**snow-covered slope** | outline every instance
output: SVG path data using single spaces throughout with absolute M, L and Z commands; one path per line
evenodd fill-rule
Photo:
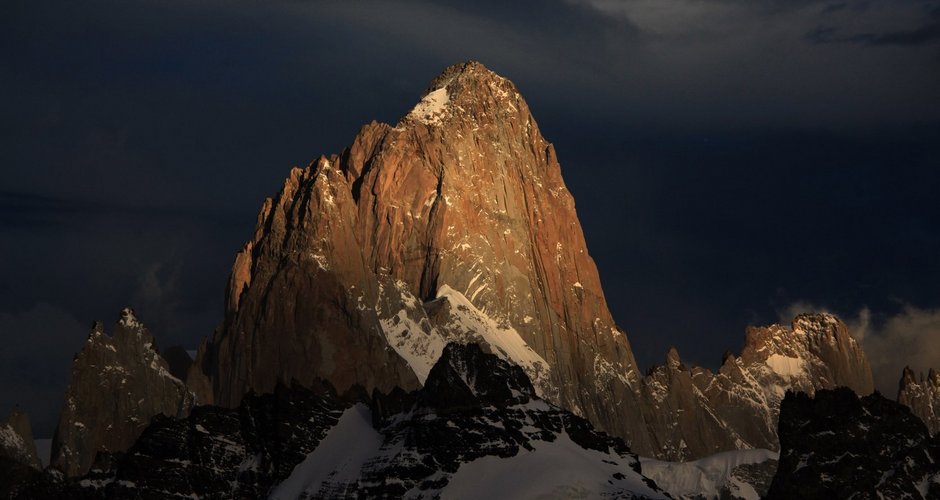
M 388 394 L 352 391 L 341 397 L 327 385 L 316 393 L 298 385 L 277 387 L 274 394 L 245 396 L 237 409 L 198 405 L 185 420 L 158 415 L 126 454 L 102 455 L 88 474 L 72 479 L 49 475 L 25 484 L 14 484 L 29 498 L 348 498 L 662 498 L 669 497 L 641 473 L 640 462 L 623 441 L 595 430 L 588 421 L 540 399 L 522 368 L 471 344 L 448 343 L 420 390 L 406 393 L 399 388 Z
M 472 498 L 528 499 L 615 498 L 628 494 L 653 498 L 664 498 L 662 492 L 655 490 L 637 474 L 624 475 L 622 471 L 630 468 L 630 462 L 616 452 L 587 449 L 576 443 L 564 432 L 551 441 L 532 441 L 533 450 L 520 450 L 516 456 L 506 458 L 489 456 L 461 465 L 441 492 L 441 498 L 463 499 Z
M 319 446 L 272 492 L 272 499 L 360 497 L 429 498 L 668 498 L 664 493 L 640 473 L 639 461 L 621 441 L 593 430 L 587 421 L 540 400 L 521 369 L 483 351 L 477 345 L 448 344 L 420 391 L 413 393 L 413 404 L 401 396 L 378 397 L 373 410 L 361 404 L 347 410 Z
M 404 282 L 398 281 L 392 286 L 380 286 L 380 306 L 376 307 L 382 330 L 390 345 L 408 364 L 422 384 L 443 351 L 444 346 L 449 342 L 468 343 L 477 343 L 487 351 L 523 368 L 541 398 L 558 393 L 549 380 L 550 369 L 548 363 L 531 348 L 511 325 L 505 322 L 501 323 L 476 307 L 460 292 L 445 284 L 438 289 L 435 299 L 424 305 L 411 294 Z M 395 311 L 391 304 L 397 304 L 402 307 L 392 315 L 384 311 Z
M 349 484 L 356 481 L 360 471 L 369 459 L 373 458 L 379 450 L 383 441 L 382 435 L 372 427 L 372 412 L 366 405 L 358 404 L 347 409 L 315 449 L 299 464 L 295 467 L 290 476 L 278 485 L 270 495 L 271 499 L 291 500 L 301 498 L 308 492 L 318 492 L 324 496 L 340 493 L 328 490 L 331 483 Z

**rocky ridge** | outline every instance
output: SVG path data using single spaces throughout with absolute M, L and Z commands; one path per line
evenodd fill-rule
M 115 326 L 112 337 L 106 334 L 100 321 L 95 323 L 82 349 L 74 358 L 63 410 L 53 439 L 51 464 L 69 476 L 78 476 L 88 471 L 99 452 L 114 452 L 127 450 L 156 415 L 185 417 L 195 403 L 193 394 L 187 389 L 184 383 L 170 374 L 166 363 L 159 355 L 150 332 L 135 316 L 131 309 L 125 308 Z
M 872 374 L 867 358 L 842 321 L 830 314 L 799 314 L 789 326 L 748 327 L 741 356 L 727 355 L 717 374 L 703 368 L 683 366 L 676 349 L 671 350 L 664 365 L 653 369 L 642 382 L 646 403 L 647 420 L 655 423 L 653 435 L 658 439 L 660 456 L 672 460 L 687 460 L 726 450 L 756 448 L 778 450 L 777 421 L 781 400 L 788 389 L 812 394 L 817 390 L 846 386 L 863 395 L 873 392 Z
M 666 498 L 653 482 L 641 475 L 640 463 L 621 440 L 595 431 L 589 422 L 542 400 L 521 368 L 482 351 L 476 344 L 449 344 L 429 374 L 426 385 L 410 397 L 377 395 L 372 409 L 360 406 L 348 410 L 326 442 L 295 469 L 293 474 L 273 492 L 272 498 L 340 498 L 357 497 L 452 498 L 495 496 L 509 498 L 557 497 Z M 318 464 L 331 461 L 357 464 L 339 474 L 318 468 Z M 355 448 L 348 447 L 348 435 L 360 436 Z M 371 420 L 372 428 L 363 424 Z
M 833 390 L 820 390 L 812 397 L 804 393 L 788 392 L 781 406 L 779 433 L 781 448 L 778 470 L 765 499 L 818 498 L 848 498 L 871 499 L 885 498 L 940 499 L 940 435 L 931 437 L 923 423 L 905 406 L 887 399 L 877 393 L 860 398 L 846 387 Z
M 50 477 L 19 492 L 23 498 L 117 498 L 140 497 L 259 498 L 426 498 L 478 496 L 490 492 L 502 498 L 530 498 L 537 495 L 621 498 L 668 498 L 654 483 L 642 475 L 638 459 L 621 440 L 594 430 L 588 421 L 541 400 L 522 369 L 472 345 L 449 344 L 430 371 L 423 389 L 407 393 L 398 388 L 387 395 L 376 390 L 371 396 L 356 387 L 340 398 L 327 384 L 314 392 L 297 384 L 289 388 L 279 384 L 272 395 L 247 394 L 236 409 L 200 405 L 185 419 L 157 416 L 127 453 L 101 454 L 91 472 L 73 480 Z
M 940 430 L 940 373 L 931 368 L 926 378 L 921 374 L 919 381 L 910 367 L 905 367 L 899 385 L 899 389 L 897 397 L 898 402 L 910 408 L 913 414 L 920 418 L 925 424 L 931 434 L 937 434 Z

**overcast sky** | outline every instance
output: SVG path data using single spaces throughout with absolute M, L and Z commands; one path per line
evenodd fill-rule
M 432 78 L 448 65 L 474 58 L 516 83 L 557 152 L 616 320 L 628 333 L 642 368 L 660 362 L 673 343 L 687 362 L 716 368 L 725 350 L 740 350 L 746 324 L 789 321 L 792 312 L 811 309 L 835 311 L 855 326 L 874 363 L 878 386 L 893 398 L 902 365 L 940 368 L 940 55 L 940 2 L 916 0 L 828 1 L 800 0 L 632 0 L 485 2 L 259 2 L 190 0 L 53 2 L 16 0 L 0 3 L 0 319 L 0 413 L 18 401 L 32 414 L 37 436 L 51 436 L 73 353 L 81 347 L 93 319 L 114 323 L 122 305 L 132 305 L 163 347 L 179 343 L 191 348 L 221 320 L 224 284 L 235 252 L 251 233 L 263 197 L 274 195 L 292 165 L 304 165 L 321 154 L 341 151 L 370 119 L 394 122 L 412 107 Z

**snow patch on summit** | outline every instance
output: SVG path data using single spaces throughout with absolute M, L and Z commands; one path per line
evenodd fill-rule
M 440 125 L 442 117 L 447 108 L 450 99 L 446 87 L 442 87 L 431 92 L 424 96 L 420 102 L 409 112 L 408 117 L 429 125 Z

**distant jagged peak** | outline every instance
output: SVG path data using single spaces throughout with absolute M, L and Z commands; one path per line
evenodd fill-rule
M 836 335 L 846 337 L 854 343 L 855 341 L 848 333 L 848 326 L 839 318 L 834 314 L 826 312 L 819 313 L 805 313 L 797 315 L 792 322 L 791 327 L 794 332 L 801 332 L 805 334 L 825 335 L 830 336 Z
M 130 352 L 142 353 L 146 355 L 149 363 L 151 358 L 158 357 L 158 350 L 153 336 L 145 325 L 136 315 L 131 307 L 124 307 L 120 312 L 110 335 L 108 334 L 102 321 L 98 320 L 93 322 L 84 349 L 97 350 L 106 350 L 111 352 L 110 356 L 123 356 Z
M 153 415 L 186 416 L 194 404 L 194 397 L 181 380 L 171 374 L 165 360 L 160 356 L 151 334 L 130 308 L 126 307 L 120 313 L 111 336 L 107 335 L 100 321 L 95 322 L 85 344 L 73 359 L 70 382 L 65 395 L 65 402 L 53 440 L 51 464 L 69 476 L 81 475 L 90 469 L 98 451 L 105 450 L 114 452 L 126 450 L 147 425 Z
M 925 379 L 924 373 L 920 371 L 919 375 L 909 366 L 905 366 L 898 384 L 897 401 L 909 407 L 913 413 L 925 423 L 932 434 L 940 432 L 940 373 L 931 367 Z
M 667 352 L 666 359 L 666 363 L 669 368 L 676 370 L 682 368 L 682 363 L 678 349 L 674 346 L 670 346 Z
M 42 465 L 39 459 L 32 433 L 29 416 L 16 404 L 12 409 L 6 422 L 0 422 L 0 457 L 6 458 L 35 469 L 40 469 Z
M 795 348 L 822 341 L 829 344 L 845 344 L 854 350 L 860 350 L 857 341 L 852 337 L 846 324 L 834 314 L 826 312 L 818 313 L 802 313 L 794 317 L 789 326 L 778 324 L 773 324 L 765 326 L 748 326 L 746 330 L 746 340 L 742 355 L 750 351 L 751 354 L 762 353 L 771 354 L 775 353 L 792 355 Z

